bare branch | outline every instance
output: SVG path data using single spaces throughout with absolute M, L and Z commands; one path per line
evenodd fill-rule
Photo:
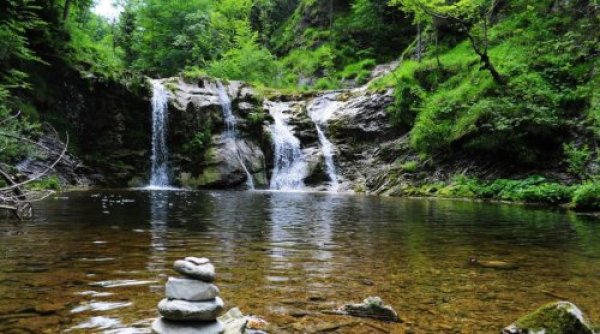
M 14 190 L 15 188 L 19 188 L 23 186 L 39 179 L 44 176 L 49 172 L 62 160 L 66 153 L 68 147 L 69 141 L 69 137 L 67 132 L 66 137 L 66 142 L 64 147 L 62 151 L 58 157 L 54 162 L 43 171 L 37 175 L 27 180 L 7 187 L 1 188 L 0 187 L 0 191 L 5 191 Z
M 20 109 L 16 114 L 10 116 L 1 121 L 0 120 L 0 125 L 4 124 L 9 121 L 11 120 L 19 117 L 21 113 Z
M 27 143 L 35 145 L 45 150 L 50 151 L 52 150 L 41 144 L 40 143 L 25 137 L 20 136 L 15 134 L 8 133 L 6 132 L 0 131 L 0 136 L 2 136 L 19 140 L 27 142 Z

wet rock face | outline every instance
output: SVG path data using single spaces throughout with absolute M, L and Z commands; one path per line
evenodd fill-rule
M 205 188 L 222 188 L 243 187 L 247 179 L 245 167 L 252 176 L 255 184 L 259 186 L 266 184 L 266 164 L 263 149 L 266 143 L 261 118 L 264 114 L 261 104 L 261 99 L 251 87 L 235 81 L 223 83 L 224 90 L 231 101 L 232 110 L 235 120 L 236 138 L 225 135 L 226 125 L 223 115 L 222 99 L 220 99 L 218 84 L 214 79 L 204 78 L 192 81 L 187 81 L 180 78 L 164 79 L 164 84 L 171 93 L 171 99 L 169 109 L 169 143 L 172 154 L 172 163 L 176 178 L 185 186 Z
M 386 109 L 393 101 L 393 97 L 390 91 L 383 94 L 361 92 L 349 98 L 337 111 L 333 113 L 330 123 L 331 135 L 339 141 L 381 141 L 397 137 L 397 134 L 393 127 Z
M 541 333 L 550 334 L 595 334 L 589 322 L 581 310 L 575 305 L 569 302 L 561 301 L 562 302 L 551 303 L 543 306 L 534 312 L 519 319 L 514 323 L 502 330 L 500 334 L 537 334 Z

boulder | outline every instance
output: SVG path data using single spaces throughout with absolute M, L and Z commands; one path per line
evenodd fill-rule
M 359 304 L 347 304 L 341 307 L 340 311 L 348 315 L 359 317 L 366 317 L 373 318 L 384 321 L 396 322 L 400 321 L 398 316 L 395 310 L 390 306 L 384 304 L 381 298 L 377 297 L 369 297 Z
M 151 328 L 153 333 L 158 334 L 222 334 L 226 331 L 224 327 L 219 321 L 203 322 L 192 321 L 186 322 L 176 322 L 167 320 L 162 318 L 158 318 L 153 323 Z
M 219 290 L 216 285 L 192 279 L 186 279 L 170 277 L 166 285 L 166 297 L 170 299 L 178 299 L 192 301 L 200 301 L 213 299 L 219 296 Z
M 175 271 L 192 278 L 207 282 L 213 282 L 216 276 L 214 267 L 211 263 L 207 262 L 204 263 L 196 261 L 189 261 L 193 258 L 187 258 L 184 260 L 179 260 L 175 261 L 174 266 Z
M 164 299 L 158 304 L 159 313 L 167 320 L 180 321 L 212 321 L 216 319 L 223 310 L 224 304 L 221 298 L 217 297 L 214 300 L 195 302 L 182 300 Z
M 246 328 L 247 319 L 239 309 L 236 307 L 231 309 L 226 313 L 220 317 L 219 316 L 219 321 L 223 323 L 225 329 L 224 334 L 244 334 L 245 326 Z
M 537 310 L 519 319 L 514 323 L 502 330 L 500 334 L 594 334 L 589 321 L 578 307 L 570 302 L 562 301 L 544 305 Z

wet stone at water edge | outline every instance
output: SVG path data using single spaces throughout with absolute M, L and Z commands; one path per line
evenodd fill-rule
M 176 261 L 174 267 L 177 272 L 187 277 L 181 278 L 169 277 L 166 287 L 166 298 L 160 301 L 158 308 L 161 317 L 154 321 L 152 328 L 153 333 L 160 334 L 220 334 L 225 332 L 224 325 L 216 318 L 222 313 L 224 305 L 223 301 L 219 296 L 219 290 L 217 286 L 211 283 L 215 280 L 215 269 L 208 259 L 204 258 L 188 257 L 183 260 Z

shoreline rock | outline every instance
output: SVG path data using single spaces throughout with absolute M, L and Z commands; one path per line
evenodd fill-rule
M 544 333 L 551 334 L 555 333 L 574 334 L 595 334 L 589 321 L 582 311 L 573 303 L 566 301 L 560 301 L 547 304 L 539 308 L 535 311 L 522 317 L 512 324 L 503 329 L 499 334 L 527 334 Z

